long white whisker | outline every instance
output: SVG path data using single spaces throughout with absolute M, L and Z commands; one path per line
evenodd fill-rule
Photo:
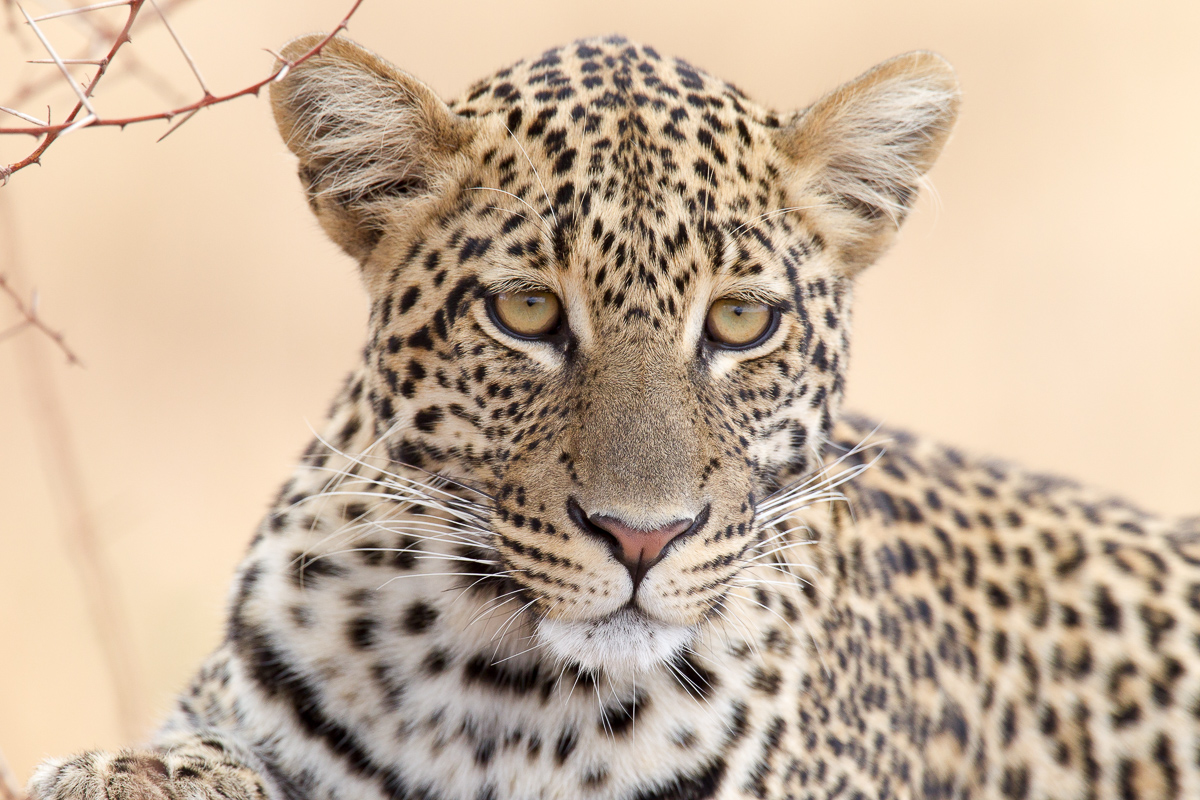
M 424 578 L 441 577 L 480 577 L 484 578 L 495 577 L 503 577 L 508 575 L 511 571 L 498 571 L 494 572 L 479 573 L 467 572 L 448 572 L 432 573 L 416 572 L 393 576 L 376 588 L 377 592 L 396 580 L 426 577 Z
M 732 237 L 745 228 L 761 220 L 780 215 L 792 211 L 801 210 L 805 210 L 822 207 L 821 204 L 798 207 L 791 207 L 780 209 L 760 215 L 749 221 L 744 223 L 730 233 Z
M 534 174 L 534 175 L 542 189 L 550 211 L 557 226 L 559 223 L 552 202 L 538 171 L 521 142 L 507 125 L 505 127 L 511 138 L 521 151 Z

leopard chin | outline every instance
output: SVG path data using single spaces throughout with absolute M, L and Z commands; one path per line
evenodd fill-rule
M 664 668 L 694 642 L 699 632 L 697 627 L 672 624 L 655 619 L 634 608 L 626 607 L 604 617 L 582 621 L 543 618 L 537 625 L 537 640 L 556 658 L 594 675 L 602 675 L 610 681 L 630 680 Z

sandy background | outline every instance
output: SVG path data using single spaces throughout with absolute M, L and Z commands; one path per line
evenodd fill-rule
M 887 56 L 915 48 L 937 49 L 958 66 L 966 97 L 959 127 L 932 177 L 939 199 L 924 198 L 896 249 L 861 279 L 850 395 L 853 406 L 956 443 L 1087 480 L 1169 513 L 1200 513 L 1200 258 L 1197 234 L 1200 206 L 1200 5 L 1195 3 L 1023 2 L 604 2 L 407 3 L 367 0 L 350 33 L 449 96 L 503 64 L 582 35 L 619 31 L 697 63 L 778 109 L 797 108 Z M 81 132 L 63 140 L 0 192 L 0 269 L 23 287 L 40 289 L 44 318 L 65 331 L 87 368 L 70 368 L 47 341 L 29 333 L 0 343 L 0 745 L 22 781 L 42 756 L 127 742 L 74 560 L 110 565 L 133 636 L 128 648 L 140 704 L 133 727 L 144 734 L 219 635 L 227 580 L 261 512 L 315 425 L 360 343 L 365 312 L 354 266 L 322 238 L 301 197 L 290 157 L 277 139 L 266 102 L 247 99 L 202 113 L 161 145 L 153 142 L 164 126 Z M 271 59 L 259 49 L 337 22 L 349 2 L 193 0 L 173 18 L 215 91 L 235 89 L 267 74 Z M 130 48 L 190 97 L 195 87 L 161 30 L 145 29 Z M 136 79 L 113 77 L 96 100 L 105 113 L 161 109 L 168 102 Z M 63 457 L 75 458 L 82 511 L 97 533 L 101 552 L 90 555 L 62 533 L 71 519 Z M 0 99 L 28 73 L 14 39 L 0 30 Z M 29 140 L 3 137 L 0 161 L 23 157 Z M 0 297 L 0 330 L 14 318 Z

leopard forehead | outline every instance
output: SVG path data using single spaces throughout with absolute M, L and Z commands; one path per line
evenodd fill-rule
M 469 275 L 492 287 L 512 282 L 542 283 L 588 308 L 584 319 L 619 337 L 643 320 L 659 331 L 669 317 L 680 322 L 690 308 L 686 298 L 700 294 L 700 303 L 730 291 L 764 295 L 786 305 L 794 291 L 799 267 L 826 246 L 819 232 L 803 218 L 805 209 L 792 206 L 782 176 L 787 167 L 770 137 L 781 125 L 777 115 L 751 102 L 739 90 L 677 59 L 665 60 L 652 48 L 610 37 L 579 42 L 502 70 L 448 105 L 457 116 L 480 122 L 443 206 L 420 226 L 404 211 L 387 221 L 385 246 L 371 255 L 390 282 L 419 281 L 418 263 L 431 273 L 435 288 Z M 596 333 L 587 325 L 577 333 Z

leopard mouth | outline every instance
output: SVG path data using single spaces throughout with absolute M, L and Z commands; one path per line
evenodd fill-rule
M 634 677 L 661 668 L 675 658 L 694 641 L 698 631 L 697 626 L 672 624 L 652 617 L 631 604 L 605 616 L 590 620 L 577 621 L 543 618 L 538 622 L 537 635 L 540 642 L 557 658 L 592 673 L 606 675 L 611 678 Z

